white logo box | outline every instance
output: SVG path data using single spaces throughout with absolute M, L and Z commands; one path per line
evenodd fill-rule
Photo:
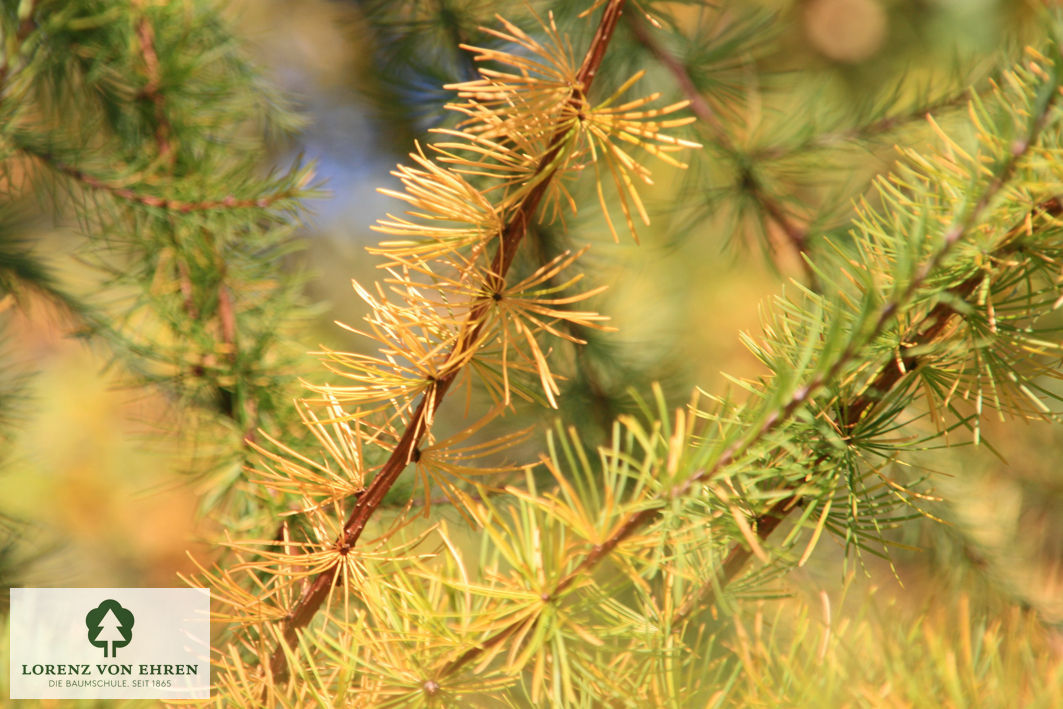
M 46 698 L 51 699 L 82 698 L 109 699 L 155 698 L 160 699 L 207 699 L 210 695 L 210 596 L 208 588 L 11 588 L 10 612 L 10 699 Z

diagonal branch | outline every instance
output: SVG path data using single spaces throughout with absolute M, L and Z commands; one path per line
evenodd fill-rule
M 52 153 L 19 143 L 16 147 L 20 152 L 43 163 L 52 169 L 94 190 L 105 192 L 119 199 L 150 207 L 181 213 L 250 208 L 267 209 L 284 200 L 294 198 L 297 194 L 295 189 L 286 189 L 254 198 L 239 199 L 232 195 L 228 195 L 220 199 L 208 199 L 193 201 L 179 200 L 141 192 L 112 182 L 65 162 Z
M 709 481 L 743 457 L 770 434 L 778 429 L 832 382 L 836 382 L 848 365 L 855 361 L 865 346 L 884 333 L 887 327 L 942 265 L 960 240 L 977 226 L 985 210 L 1013 176 L 1019 161 L 1036 142 L 1058 95 L 1057 88 L 1059 77 L 1055 77 L 1053 89 L 1032 120 L 1024 140 L 1017 141 L 973 206 L 963 212 L 944 233 L 941 246 L 900 291 L 882 306 L 870 329 L 861 336 L 853 338 L 827 369 L 793 391 L 786 403 L 771 413 L 760 427 L 749 436 L 730 445 L 711 465 L 698 470 L 684 481 L 657 496 L 656 502 L 628 515 L 607 539 L 591 548 L 574 568 L 556 583 L 553 590 L 543 595 L 544 602 L 554 600 L 585 575 L 593 571 L 621 543 L 659 518 L 671 500 L 689 495 L 697 485 Z M 849 407 L 842 421 L 851 427 L 887 392 L 901 380 L 903 374 L 892 361 L 872 381 L 866 392 Z M 491 635 L 443 666 L 442 674 L 452 675 L 520 630 L 528 622 L 522 618 Z M 795 505 L 799 495 L 792 489 L 789 495 L 776 503 L 756 520 L 759 533 L 765 537 L 773 531 Z M 951 317 L 953 311 L 942 302 L 929 312 L 922 338 L 939 337 Z M 723 584 L 734 579 L 752 552 L 737 545 L 723 562 Z M 1039 204 L 1035 212 L 1052 214 L 1063 213 L 1063 206 L 1058 198 Z M 975 279 L 969 279 L 956 288 L 960 295 L 969 297 L 977 286 Z M 684 617 L 693 609 L 692 605 L 680 608 L 680 617 Z M 710 593 L 704 590 L 697 598 L 702 599 Z
M 437 380 L 421 399 L 396 446 L 368 488 L 360 494 L 345 524 L 338 546 L 344 549 L 352 548 L 360 537 L 366 525 L 414 454 L 420 441 L 430 426 L 430 412 L 436 411 L 459 372 L 453 370 Z M 500 280 L 504 278 L 556 171 L 557 159 L 565 147 L 567 128 L 554 134 L 533 178 L 534 187 L 527 192 L 503 229 L 490 271 Z M 579 107 L 584 95 L 589 91 L 621 14 L 625 0 L 610 0 L 604 10 L 595 34 L 578 72 L 568 101 Z M 320 574 L 308 585 L 287 616 L 281 635 L 284 643 L 290 646 L 295 642 L 298 630 L 307 625 L 327 598 L 335 582 L 338 567 L 334 566 Z M 480 340 L 485 324 L 485 315 L 491 303 L 482 302 L 470 310 L 466 321 L 469 325 L 452 351 L 459 351 Z M 275 680 L 287 677 L 288 667 L 284 646 L 274 650 L 270 663 L 270 670 Z
M 176 157 L 172 143 L 173 130 L 166 111 L 165 99 L 160 89 L 161 85 L 159 61 L 155 46 L 155 35 L 153 27 L 146 16 L 141 16 L 137 23 L 136 32 L 140 51 L 149 81 L 141 89 L 138 96 L 150 102 L 154 106 L 155 136 L 160 158 L 168 160 L 172 163 Z
M 851 430 L 866 414 L 918 366 L 918 361 L 907 353 L 931 344 L 944 333 L 954 317 L 961 316 L 950 304 L 941 302 L 928 312 L 922 320 L 918 335 L 901 349 L 900 358 L 906 364 L 903 370 L 893 361 L 885 363 L 863 393 L 845 406 L 838 422 L 840 430 Z M 727 585 L 736 578 L 753 553 L 749 547 L 737 545 L 726 556 L 718 576 L 690 598 L 676 613 L 673 620 L 679 622 L 717 593 L 717 589 Z M 750 522 L 760 540 L 766 540 L 800 500 L 800 495 L 793 489 L 782 491 L 791 493 Z M 1037 204 L 1029 216 L 1044 215 L 1056 218 L 1063 216 L 1063 201 L 1056 196 Z M 975 293 L 984 278 L 979 272 L 949 291 L 959 300 L 967 300 Z M 996 255 L 1002 256 L 1013 250 L 1012 239 L 1027 227 L 1025 219 L 1009 231 L 1003 242 L 1004 246 Z

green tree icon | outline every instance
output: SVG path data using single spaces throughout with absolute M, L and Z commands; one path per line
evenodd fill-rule
M 104 657 L 114 657 L 117 648 L 127 646 L 132 638 L 132 629 L 134 625 L 134 614 L 113 599 L 107 599 L 95 608 L 89 611 L 85 618 L 88 629 L 89 642 L 94 646 L 104 648 Z

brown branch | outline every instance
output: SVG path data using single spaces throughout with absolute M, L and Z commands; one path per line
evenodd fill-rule
M 160 90 L 161 82 L 158 56 L 155 47 L 155 36 L 153 28 L 145 15 L 138 20 L 136 31 L 141 55 L 147 72 L 148 82 L 138 93 L 138 97 L 146 100 L 154 105 L 155 130 L 154 134 L 160 157 L 172 163 L 176 158 L 171 140 L 173 132 L 165 107 L 165 99 Z
M 651 31 L 639 17 L 632 13 L 627 19 L 627 23 L 636 39 L 671 73 L 683 94 L 690 104 L 690 108 L 701 121 L 710 127 L 721 143 L 730 146 L 731 142 L 721 121 L 714 110 L 699 90 L 686 67 L 676 58 L 664 50 L 653 37 Z
M 291 189 L 282 190 L 262 197 L 246 199 L 238 199 L 231 194 L 221 199 L 209 199 L 197 201 L 178 200 L 140 192 L 136 190 L 121 186 L 89 173 L 80 168 L 64 162 L 51 153 L 20 144 L 16 146 L 19 151 L 42 162 L 54 170 L 69 177 L 90 188 L 108 193 L 117 198 L 147 206 L 182 213 L 218 210 L 260 208 L 268 208 L 281 201 L 295 197 L 296 192 Z
M 886 362 L 872 381 L 854 401 L 843 408 L 844 412 L 838 424 L 839 430 L 849 431 L 908 374 L 915 370 L 916 362 L 905 354 L 907 350 L 930 344 L 940 336 L 956 311 L 945 303 L 940 303 L 927 314 L 925 321 L 929 324 L 920 336 L 901 350 L 900 360 L 906 361 L 904 370 L 894 361 Z M 707 603 L 716 596 L 718 590 L 725 587 L 735 580 L 754 553 L 750 547 L 737 543 L 725 557 L 718 574 L 683 603 L 672 619 L 673 626 L 680 624 L 697 608 Z M 789 493 L 751 521 L 751 526 L 760 540 L 766 540 L 800 501 L 802 496 L 795 488 L 783 488 L 780 492 Z M 951 291 L 959 297 L 968 298 L 981 282 L 982 277 L 979 273 Z M 813 471 L 825 460 L 821 457 L 808 467 Z
M 138 98 L 149 102 L 153 105 L 155 128 L 154 137 L 160 158 L 166 161 L 172 167 L 177 157 L 173 142 L 173 127 L 166 108 L 166 101 L 161 89 L 162 81 L 154 29 L 146 14 L 142 14 L 136 24 L 137 41 L 148 81 L 137 94 Z M 226 359 L 235 372 L 238 361 L 237 326 L 233 292 L 227 284 L 223 272 L 221 281 L 217 285 L 217 320 L 218 334 Z M 244 395 L 236 385 L 231 393 L 214 384 L 222 396 L 222 408 L 225 415 L 244 427 L 243 438 L 245 442 L 254 440 L 257 425 L 255 402 Z M 154 204 L 144 196 L 137 198 L 131 197 L 132 191 L 124 193 L 112 188 L 112 193 L 125 198 L 132 198 L 150 206 L 161 206 L 183 212 L 214 208 L 210 202 L 192 203 L 170 201 L 166 204 Z M 179 264 L 182 291 L 187 312 L 194 320 L 196 316 L 191 286 L 186 265 L 182 260 Z M 220 201 L 223 206 L 248 206 L 263 207 L 267 205 L 246 201 L 242 204 L 227 198 Z M 143 2 L 135 2 L 135 6 L 143 13 Z M 197 365 L 196 369 L 203 370 L 203 365 Z
M 452 370 L 438 379 L 422 397 L 395 448 L 367 489 L 360 494 L 344 526 L 344 530 L 336 546 L 349 549 L 355 545 L 366 525 L 398 477 L 408 464 L 420 440 L 431 425 L 430 412 L 436 412 L 459 371 Z M 491 272 L 497 280 L 502 281 L 509 269 L 519 245 L 527 231 L 556 169 L 556 159 L 564 148 L 568 129 L 560 129 L 553 135 L 546 152 L 540 161 L 533 188 L 528 191 L 502 231 L 499 245 L 492 262 Z M 622 11 L 624 0 L 610 0 L 603 13 L 594 37 L 577 74 L 570 101 L 577 107 L 592 84 Z M 282 633 L 283 643 L 294 645 L 298 631 L 309 623 L 328 595 L 335 582 L 336 570 L 335 566 L 316 577 L 296 602 L 286 619 Z M 451 351 L 460 352 L 480 340 L 485 323 L 484 316 L 492 303 L 484 301 L 471 308 L 466 321 L 469 325 Z M 272 656 L 269 669 L 275 681 L 288 677 L 288 667 L 284 647 L 277 647 Z
M 671 500 L 688 495 L 698 485 L 714 478 L 783 424 L 831 382 L 836 381 L 846 366 L 853 361 L 867 343 L 872 342 L 884 332 L 887 325 L 944 262 L 960 239 L 973 229 L 991 201 L 1011 178 L 1021 157 L 1027 153 L 1041 132 L 1052 104 L 1058 97 L 1058 91 L 1054 91 L 1033 123 L 1025 140 L 1017 142 L 974 206 L 964 213 L 943 235 L 942 245 L 902 290 L 883 306 L 869 331 L 860 337 L 854 337 L 826 371 L 813 377 L 811 381 L 795 390 L 785 404 L 770 415 L 753 435 L 730 445 L 711 466 L 700 469 L 681 483 L 659 495 L 654 506 L 647 506 L 627 516 L 605 540 L 591 548 L 576 567 L 557 582 L 552 591 L 543 595 L 544 603 L 554 600 L 584 575 L 592 571 L 622 542 L 660 517 Z M 854 425 L 869 407 L 881 399 L 880 391 L 889 391 L 904 374 L 891 361 L 870 384 L 860 397 L 869 397 L 866 406 L 857 401 L 843 419 Z M 477 659 L 518 630 L 527 621 L 522 619 L 489 636 L 444 666 L 443 674 L 451 674 Z M 788 494 L 755 520 L 760 535 L 765 538 L 780 524 L 797 502 L 797 493 L 791 489 Z M 723 585 L 736 577 L 752 552 L 738 544 L 728 555 L 723 564 Z M 940 335 L 953 311 L 942 303 L 931 310 L 928 316 L 933 318 L 922 335 Z M 1060 200 L 1054 198 L 1036 206 L 1035 213 L 1063 214 Z M 956 290 L 969 297 L 981 280 L 981 276 L 964 281 Z M 1009 232 L 1009 239 L 1024 227 L 1024 223 Z
M 798 258 L 810 289 L 817 293 L 820 289 L 816 273 L 809 259 L 809 233 L 807 227 L 800 224 L 785 208 L 780 202 L 769 196 L 753 175 L 750 173 L 746 175 L 750 188 L 750 194 L 771 221 L 782 231 Z
M 925 324 L 920 333 L 908 344 L 901 348 L 899 359 L 905 364 L 903 370 L 895 360 L 884 364 L 862 394 L 844 408 L 837 427 L 841 430 L 850 431 L 910 373 L 914 372 L 919 363 L 909 352 L 931 344 L 941 337 L 955 317 L 961 316 L 949 303 L 940 302 L 921 320 Z M 725 587 L 736 578 L 753 553 L 747 546 L 735 545 L 726 557 L 716 578 L 705 585 L 682 605 L 673 618 L 673 625 L 680 623 L 696 608 L 715 596 L 717 589 Z M 782 491 L 791 493 L 753 520 L 752 526 L 760 540 L 766 540 L 800 500 L 801 496 L 794 487 Z M 950 291 L 955 298 L 965 301 L 972 296 L 983 280 L 983 274 L 977 273 Z M 1043 214 L 1052 217 L 1063 217 L 1063 200 L 1054 197 L 1039 203 L 1031 212 L 1031 216 Z M 1012 251 L 1013 239 L 1027 227 L 1025 219 L 1010 230 L 1003 240 L 997 255 L 1003 256 Z
M 241 376 L 238 371 L 239 359 L 238 328 L 236 320 L 236 310 L 232 290 L 226 283 L 224 279 L 217 284 L 217 313 L 219 338 L 223 346 L 223 352 L 234 375 L 236 375 L 231 392 L 228 392 L 216 382 L 215 386 L 225 397 L 224 413 L 243 428 L 242 440 L 246 443 L 254 441 L 256 437 L 255 432 L 258 426 L 256 400 L 248 395 L 240 385 Z
M 717 114 L 699 90 L 686 67 L 677 59 L 666 51 L 654 39 L 651 32 L 639 18 L 633 14 L 628 17 L 628 24 L 636 38 L 672 75 L 697 118 L 710 128 L 718 145 L 726 152 L 737 156 L 737 148 Z M 765 193 L 752 174 L 746 169 L 743 179 L 751 184 L 750 194 L 767 216 L 782 232 L 797 256 L 810 288 L 818 291 L 818 279 L 807 257 L 809 236 L 807 228 L 777 200 Z

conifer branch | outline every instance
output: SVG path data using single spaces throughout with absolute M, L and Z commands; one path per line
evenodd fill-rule
M 902 288 L 879 309 L 869 328 L 857 333 L 827 367 L 791 393 L 783 405 L 770 414 L 753 434 L 728 446 L 711 464 L 698 469 L 684 480 L 659 494 L 640 509 L 627 515 L 602 542 L 596 544 L 541 598 L 545 604 L 559 599 L 565 591 L 591 572 L 623 542 L 661 517 L 671 501 L 688 496 L 699 485 L 713 480 L 791 419 L 818 394 L 836 381 L 868 345 L 884 333 L 889 325 L 944 264 L 958 243 L 978 225 L 986 209 L 1012 178 L 1019 162 L 1034 146 L 1058 98 L 1060 77 L 1055 72 L 1043 88 L 1036 114 L 1031 117 L 1026 135 L 1013 143 L 1005 159 L 993 168 L 992 177 L 972 206 L 964 210 L 944 233 L 940 245 Z M 845 407 L 841 423 L 843 430 L 851 430 L 869 410 L 902 380 L 906 372 L 914 369 L 917 363 L 908 357 L 909 367 L 901 368 L 893 361 L 885 364 L 860 395 Z M 522 618 L 493 633 L 443 666 L 442 676 L 451 676 L 505 641 L 527 625 L 527 618 Z M 800 494 L 795 487 L 777 491 L 782 497 L 755 519 L 756 534 L 763 539 L 772 533 L 799 501 Z M 920 331 L 908 349 L 928 344 L 942 334 L 956 310 L 941 300 L 915 328 Z M 724 586 L 736 577 L 751 555 L 749 547 L 737 544 L 724 560 L 717 579 Z M 699 602 L 714 594 L 714 585 L 711 581 L 673 616 L 680 621 L 690 614 Z M 957 298 L 970 298 L 982 280 L 981 273 L 967 279 L 952 291 Z M 1063 205 L 1058 198 L 1051 198 L 1036 206 L 1031 213 L 1057 216 L 1063 212 Z M 1011 247 L 1011 241 L 1029 222 L 1025 220 L 1010 230 L 1000 244 L 998 256 L 1004 256 Z
M 453 369 L 437 379 L 423 395 L 393 450 L 370 484 L 357 498 L 336 547 L 347 551 L 356 544 L 370 518 L 379 507 L 387 493 L 416 453 L 418 444 L 431 425 L 430 414 L 438 409 L 459 371 Z M 497 292 L 501 290 L 508 270 L 557 169 L 557 160 L 564 149 L 568 128 L 563 128 L 554 133 L 532 179 L 533 185 L 514 209 L 501 233 L 490 271 Z M 622 12 L 624 0 L 610 0 L 604 9 L 596 31 L 578 72 L 568 100 L 578 110 L 595 77 Z M 286 617 L 281 633 L 282 645 L 293 646 L 299 630 L 309 623 L 328 596 L 336 578 L 337 567 L 333 566 L 320 574 L 307 586 Z M 481 301 L 471 308 L 465 322 L 470 324 L 454 347 L 453 352 L 464 351 L 479 341 L 486 322 L 484 317 L 491 305 L 490 301 Z M 270 674 L 276 680 L 288 676 L 287 648 L 278 646 L 270 659 Z
M 723 667 L 697 611 L 748 591 L 794 565 L 793 544 L 809 539 L 799 567 L 817 546 L 823 529 L 872 554 L 883 530 L 919 514 L 921 495 L 885 471 L 936 437 L 966 425 L 978 439 L 983 401 L 1003 414 L 1044 416 L 1057 390 L 1034 377 L 1055 374 L 1060 345 L 1056 323 L 1037 320 L 1058 292 L 1062 205 L 1052 161 L 1058 157 L 1058 59 L 1051 82 L 1039 65 L 1010 74 L 999 114 L 971 100 L 980 147 L 973 158 L 953 141 L 939 154 L 920 155 L 875 186 L 885 208 L 857 207 L 852 239 L 813 271 L 832 291 L 777 300 L 760 342 L 748 338 L 749 350 L 774 373 L 741 382 L 751 399 L 724 396 L 671 417 L 658 388 L 657 405 L 638 401 L 646 420 L 619 418 L 609 445 L 587 449 L 574 426 L 549 440 L 541 460 L 557 485 L 540 491 L 537 471 L 525 467 L 527 486 L 480 487 L 473 477 L 514 469 L 493 459 L 511 443 L 483 428 L 517 394 L 534 398 L 520 380 L 537 371 L 551 406 L 562 398 L 547 364 L 546 334 L 573 342 L 603 317 L 568 307 L 598 292 L 564 295 L 579 276 L 557 277 L 576 257 L 536 253 L 544 265 L 524 280 L 512 275 L 533 224 L 578 205 L 561 178 L 593 165 L 601 204 L 604 161 L 616 183 L 627 222 L 647 214 L 631 184 L 649 174 L 627 150 L 677 120 L 656 121 L 687 102 L 643 110 L 655 97 L 619 102 L 632 80 L 596 107 L 585 99 L 592 77 L 622 3 L 599 0 L 588 13 L 607 7 L 579 71 L 553 17 L 540 25 L 549 43 L 506 21 L 494 37 L 527 52 L 476 48 L 481 78 L 457 86 L 466 122 L 437 131 L 454 142 L 433 142 L 395 172 L 406 191 L 382 190 L 410 206 L 374 227 L 397 238 L 369 250 L 390 258 L 374 290 L 354 285 L 371 309 L 364 330 L 348 329 L 380 345 L 376 355 L 327 351 L 327 365 L 354 385 L 312 387 L 322 398 L 301 400 L 299 414 L 320 446 L 306 453 L 270 436 L 255 485 L 297 515 L 300 523 L 227 545 L 237 558 L 196 580 L 218 590 L 219 616 L 238 626 L 216 654 L 219 701 L 252 705 L 321 703 L 402 706 L 462 705 L 485 698 L 561 706 L 619 703 L 658 706 L 681 691 L 696 703 L 702 690 L 730 698 L 709 666 Z M 216 270 L 206 292 L 195 291 L 192 262 L 167 264 L 168 305 L 181 316 L 204 311 L 198 337 L 236 352 L 235 291 Z M 457 502 L 482 539 L 479 557 L 441 521 L 425 529 L 404 511 L 379 539 L 370 539 L 384 500 L 408 475 L 429 502 Z M 461 375 L 478 376 L 497 407 L 477 423 L 442 441 L 440 408 Z M 748 169 L 740 187 L 772 229 L 808 229 L 802 209 Z M 758 159 L 721 126 L 720 154 L 742 167 Z M 896 435 L 921 417 L 922 394 L 937 432 Z M 606 378 L 588 385 L 604 395 L 623 376 L 601 369 Z M 152 154 L 150 124 L 140 121 L 136 134 Z M 135 216 L 174 222 L 173 215 L 134 209 Z M 147 61 L 131 39 L 133 75 Z M 683 141 L 657 144 L 665 153 Z
M 179 156 L 174 145 L 174 129 L 168 114 L 165 97 L 162 91 L 162 79 L 154 29 L 141 2 L 135 1 L 134 6 L 141 13 L 136 24 L 138 46 L 148 80 L 138 93 L 138 98 L 148 101 L 152 106 L 155 125 L 154 135 L 159 158 L 173 166 Z M 240 357 L 237 340 L 237 326 L 233 292 L 223 263 L 221 267 L 220 277 L 216 285 L 218 332 L 222 348 L 230 367 L 235 367 Z M 258 422 L 253 401 L 237 390 L 230 394 L 220 389 L 222 413 L 242 427 L 242 438 L 245 443 L 254 441 Z M 135 192 L 130 190 L 123 194 L 111 189 L 97 179 L 90 186 L 107 190 L 116 195 L 143 204 L 181 212 L 206 211 L 217 207 L 217 201 L 188 202 L 168 201 L 159 205 L 146 200 L 145 196 L 131 197 Z M 269 208 L 275 201 L 294 196 L 293 192 L 282 191 L 268 197 L 255 200 L 235 200 L 229 195 L 220 202 L 227 208 Z M 193 290 L 186 262 L 178 261 L 180 286 L 186 311 L 191 319 L 199 318 L 193 297 Z M 202 364 L 193 366 L 193 374 L 202 373 Z M 82 171 L 63 171 L 72 176 L 77 172 L 86 177 Z M 214 354 L 204 354 L 203 360 L 211 359 Z
M 173 135 L 173 129 L 166 112 L 165 99 L 160 89 L 161 83 L 159 61 L 155 46 L 155 36 L 153 28 L 146 15 L 142 15 L 137 22 L 136 33 L 148 80 L 139 93 L 140 97 L 150 102 L 154 107 L 155 131 L 155 138 L 160 158 L 166 159 L 172 162 L 176 157 L 171 142 Z
M 238 199 L 231 195 L 221 199 L 208 199 L 196 201 L 180 200 L 148 194 L 105 180 L 82 169 L 64 162 L 50 152 L 37 150 L 21 143 L 17 148 L 25 154 L 40 161 L 52 169 L 75 180 L 91 189 L 106 192 L 115 198 L 143 206 L 184 214 L 199 212 L 244 209 L 269 209 L 281 202 L 297 198 L 300 186 L 283 189 L 252 199 Z M 234 366 L 238 359 L 236 314 L 232 290 L 223 273 L 216 285 L 219 340 L 230 364 Z M 219 388 L 221 413 L 241 426 L 241 437 L 246 442 L 254 440 L 258 422 L 254 402 L 239 392 L 230 393 Z M 158 100 L 153 100 L 156 110 L 155 118 L 162 131 L 156 131 L 161 156 L 169 156 L 171 164 L 176 156 L 168 137 L 171 131 L 161 95 L 156 92 L 151 94 Z M 200 317 L 194 299 L 194 290 L 187 266 L 183 261 L 178 261 L 178 280 L 185 311 L 192 321 Z M 146 43 L 145 62 L 157 71 L 157 58 L 153 61 L 146 58 L 153 55 L 154 50 L 149 41 L 154 36 L 143 18 L 137 25 L 138 36 Z M 205 370 L 204 365 L 213 361 L 214 353 L 203 353 L 200 363 L 191 368 L 192 376 L 201 376 Z
M 152 104 L 155 127 L 154 134 L 159 158 L 173 165 L 178 157 L 173 144 L 173 128 L 167 112 L 166 101 L 161 89 L 162 83 L 154 29 L 141 2 L 133 2 L 140 14 L 135 31 L 139 50 L 148 82 L 138 91 L 137 97 Z M 111 185 L 72 166 L 55 163 L 62 172 L 94 188 L 107 191 L 115 196 L 149 206 L 183 212 L 205 211 L 216 208 L 217 202 L 205 201 L 197 203 L 168 200 L 160 201 L 132 190 Z M 231 291 L 223 274 L 217 285 L 217 309 L 219 337 L 231 366 L 237 362 L 236 323 Z M 253 440 L 257 421 L 245 411 L 243 416 L 238 415 L 237 406 L 246 408 L 250 403 L 245 399 L 238 404 L 231 396 L 223 397 L 221 408 L 224 415 L 242 425 L 244 441 Z M 179 281 L 186 312 L 192 320 L 200 317 L 193 298 L 193 288 L 186 262 L 178 261 Z M 260 200 L 239 202 L 227 198 L 220 201 L 227 207 L 268 207 L 270 203 Z M 193 375 L 202 374 L 203 366 L 198 364 L 193 367 Z M 203 359 L 213 358 L 213 354 L 204 354 Z M 276 200 L 284 197 L 279 193 Z
M 864 345 L 882 334 L 900 309 L 907 304 L 932 274 L 942 266 L 958 242 L 973 229 L 990 203 L 1010 180 L 1020 159 L 1025 156 L 1037 139 L 1057 98 L 1059 77 L 1055 76 L 1049 93 L 1031 122 L 1029 131 L 1025 138 L 1014 143 L 1007 159 L 997 169 L 976 203 L 944 233 L 941 246 L 910 280 L 905 288 L 882 306 L 872 326 L 862 337 L 854 338 L 825 371 L 794 391 L 784 405 L 768 417 L 756 434 L 727 448 L 712 466 L 696 473 L 673 491 L 672 496 L 686 495 L 697 483 L 709 480 L 740 458 L 757 443 L 789 419 L 816 394 L 836 379 L 846 366 L 855 359 Z M 891 362 L 873 383 L 868 393 L 889 391 L 901 376 L 900 370 Z M 953 312 L 944 302 L 934 307 L 926 334 L 938 335 Z M 874 402 L 862 399 L 855 402 L 844 423 L 850 428 Z M 959 290 L 972 289 L 978 284 L 971 279 L 961 286 Z M 1056 200 L 1049 200 L 1042 211 L 1058 207 Z
M 841 415 L 838 428 L 843 432 L 852 430 L 874 406 L 900 385 L 905 377 L 914 373 L 919 365 L 918 357 L 909 353 L 933 344 L 946 330 L 954 318 L 963 315 L 949 302 L 939 302 L 918 322 L 908 326 L 920 334 L 901 345 L 898 359 L 903 367 L 896 360 L 885 363 L 860 395 L 851 401 L 840 405 Z M 709 602 L 718 592 L 735 580 L 754 553 L 749 546 L 738 544 L 733 547 L 721 563 L 719 573 L 706 583 L 678 609 L 673 617 L 673 624 L 679 624 L 698 608 Z M 796 488 L 783 489 L 779 493 L 789 493 L 751 521 L 751 526 L 759 539 L 764 542 L 801 500 L 801 495 Z M 977 273 L 949 291 L 956 301 L 968 301 L 982 282 L 983 274 Z M 1002 259 L 1014 251 L 1014 239 L 1027 225 L 1029 219 L 1024 219 L 1011 229 L 1001 242 L 1001 247 L 991 256 Z M 1030 213 L 1030 218 L 1042 215 L 1056 217 L 1063 215 L 1063 202 L 1058 198 L 1051 198 L 1036 206 Z M 821 460 L 817 460 L 809 469 L 815 469 Z
M 276 178 L 256 175 L 265 137 L 248 120 L 283 129 L 294 122 L 281 100 L 259 78 L 212 5 L 178 6 L 134 0 L 113 4 L 93 2 L 45 3 L 26 0 L 5 6 L 3 59 L 0 63 L 0 90 L 4 104 L 3 141 L 7 158 L 1 170 L 12 204 L 34 191 L 72 194 L 73 200 L 54 199 L 52 208 L 76 220 L 89 254 L 87 265 L 99 279 L 99 310 L 90 302 L 78 308 L 77 336 L 103 340 L 137 383 L 160 384 L 182 404 L 192 404 L 211 415 L 197 421 L 196 433 L 217 432 L 225 447 L 209 446 L 190 454 L 202 473 L 219 474 L 215 481 L 224 481 L 202 499 L 205 506 L 217 505 L 240 479 L 240 464 L 248 453 L 243 444 L 265 423 L 291 432 L 297 446 L 305 427 L 296 428 L 285 407 L 298 376 L 296 356 L 283 343 L 292 324 L 309 313 L 300 307 L 298 276 L 278 274 L 275 257 L 295 246 L 289 231 L 311 173 L 298 167 Z M 203 58 L 203 46 L 210 47 L 210 61 Z
M 105 192 L 119 199 L 148 207 L 185 214 L 195 212 L 235 210 L 240 209 L 268 209 L 284 201 L 296 198 L 299 194 L 296 188 L 284 189 L 255 198 L 247 198 L 239 199 L 231 194 L 217 200 L 208 198 L 194 201 L 181 200 L 145 193 L 107 180 L 78 167 L 65 162 L 52 153 L 44 150 L 40 150 L 20 142 L 16 147 L 22 153 L 41 162 L 53 170 L 66 176 L 94 190 Z
M 915 372 L 919 364 L 918 357 L 909 353 L 932 344 L 941 336 L 954 318 L 963 316 L 949 302 L 938 302 L 919 323 L 909 326 L 920 333 L 915 338 L 903 345 L 898 356 L 903 368 L 894 361 L 885 363 L 863 393 L 841 408 L 843 414 L 839 422 L 841 431 L 852 430 L 875 405 L 901 384 L 904 377 Z M 750 547 L 736 544 L 727 555 L 716 580 L 707 584 L 697 596 L 698 604 L 735 579 L 752 555 Z M 790 493 L 753 521 L 752 526 L 760 540 L 766 540 L 800 500 L 800 495 L 796 489 L 779 491 Z M 1031 218 L 1042 215 L 1054 218 L 1063 217 L 1063 202 L 1058 198 L 1051 198 L 1039 204 L 1018 224 L 1011 229 L 1001 242 L 1001 247 L 991 256 L 1002 259 L 1014 251 L 1014 239 L 1026 228 Z M 981 273 L 977 273 L 949 292 L 958 301 L 968 301 L 975 293 L 984 278 Z M 696 605 L 693 598 L 676 613 L 676 620 L 686 618 Z
M 712 467 L 691 477 L 676 493 L 685 494 L 694 483 L 713 478 L 723 467 L 731 464 L 765 436 L 791 417 L 798 409 L 837 377 L 844 367 L 854 360 L 862 347 L 881 334 L 894 316 L 926 282 L 927 278 L 941 267 L 956 245 L 977 223 L 983 212 L 1011 178 L 1019 161 L 1029 150 L 1038 137 L 1057 98 L 1058 76 L 1052 90 L 1039 108 L 1024 139 L 1015 142 L 1006 160 L 994 172 L 993 178 L 974 205 L 965 212 L 943 235 L 942 245 L 909 281 L 906 287 L 883 306 L 873 324 L 864 336 L 858 339 L 854 338 L 825 372 L 816 375 L 810 382 L 794 391 L 785 405 L 768 417 L 756 434 L 745 441 L 737 442 L 724 451 Z

